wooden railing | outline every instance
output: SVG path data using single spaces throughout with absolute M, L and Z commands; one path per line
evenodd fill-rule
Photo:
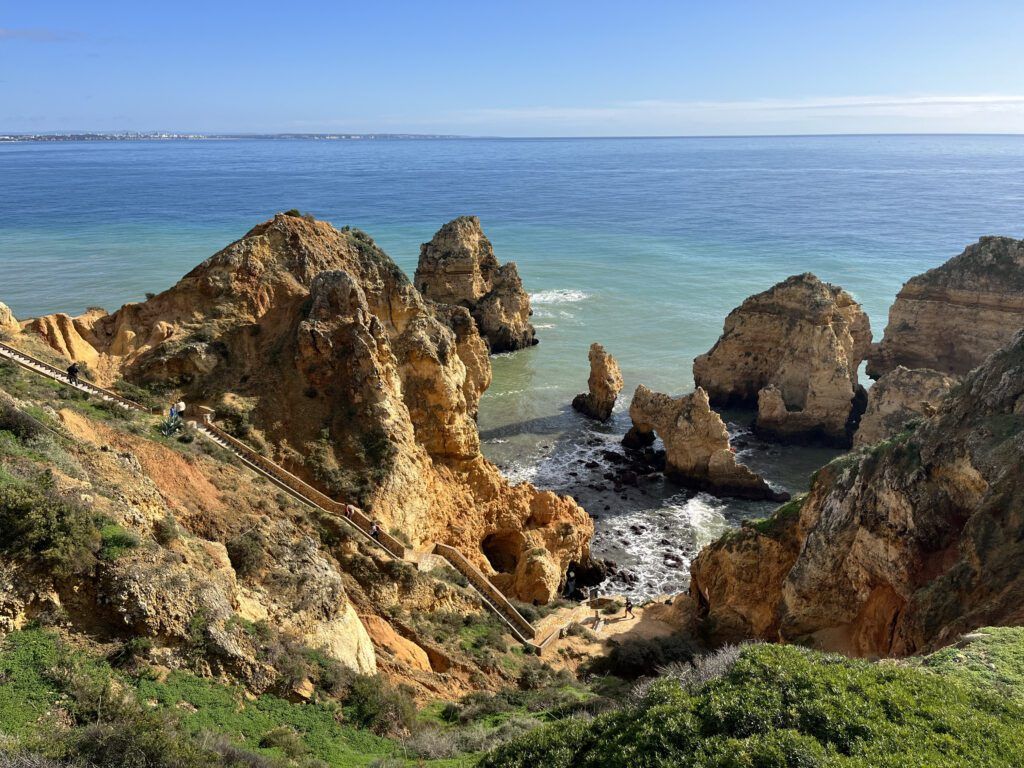
M 66 372 L 50 364 L 38 359 L 4 343 L 0 342 L 0 354 L 27 369 L 44 375 L 85 393 L 95 395 L 107 400 L 113 401 L 127 409 L 149 413 L 151 410 L 140 404 L 123 397 L 112 391 L 80 378 L 72 382 Z
M 438 543 L 434 548 L 434 553 L 443 557 L 468 580 L 471 585 L 491 604 L 496 613 L 503 617 L 509 625 L 515 628 L 521 642 L 531 644 L 536 633 L 534 628 L 519 612 L 503 593 L 473 565 L 465 557 L 460 551 L 448 545 Z
M 216 426 L 208 416 L 194 420 L 198 432 L 234 454 L 256 472 L 270 480 L 305 504 L 345 521 L 355 530 L 395 559 L 407 560 L 406 548 L 399 540 L 379 528 L 376 534 L 369 533 L 374 521 L 361 510 L 333 499 L 264 456 L 248 445 Z M 537 632 L 501 591 L 457 549 L 448 545 L 436 544 L 432 552 L 443 558 L 457 571 L 463 575 L 488 608 L 503 621 L 517 640 L 538 654 L 542 649 L 533 642 Z M 82 379 L 71 383 L 65 371 L 26 354 L 6 344 L 0 343 L 0 356 L 7 357 L 27 369 L 89 394 L 113 401 L 126 408 L 149 413 L 149 408 Z
M 363 511 L 357 508 L 338 502 L 260 454 L 251 447 L 207 421 L 199 424 L 198 428 L 209 432 L 222 443 L 226 443 L 229 450 L 256 467 L 259 471 L 300 496 L 309 504 L 335 516 L 340 516 L 368 539 L 379 546 L 395 559 L 405 559 L 405 547 L 400 541 L 380 528 L 375 536 L 370 533 L 373 522 Z

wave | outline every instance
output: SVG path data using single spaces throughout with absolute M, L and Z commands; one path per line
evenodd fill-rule
M 590 294 L 583 291 L 572 289 L 554 289 L 552 290 L 540 291 L 530 295 L 531 302 L 537 304 L 559 304 L 580 302 L 590 298 Z

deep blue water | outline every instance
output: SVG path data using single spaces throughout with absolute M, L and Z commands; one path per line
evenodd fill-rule
M 612 425 L 595 430 L 566 410 L 572 395 L 586 387 L 588 344 L 599 340 L 619 359 L 627 382 L 626 400 L 637 382 L 677 394 L 691 389 L 691 359 L 713 343 L 729 310 L 746 297 L 796 272 L 811 271 L 848 289 L 864 304 L 880 337 L 890 302 L 905 279 L 946 260 L 985 233 L 1024 237 L 1024 137 L 876 136 L 765 138 L 547 140 L 313 141 L 244 141 L 0 144 L 0 297 L 21 317 L 52 311 L 78 312 L 91 305 L 114 307 L 170 285 L 190 268 L 276 211 L 295 208 L 366 230 L 411 274 L 420 246 L 447 219 L 477 213 L 501 260 L 515 260 L 533 297 L 540 347 L 495 359 L 495 383 L 484 402 L 480 420 L 487 452 L 513 475 L 579 493 L 593 513 L 610 504 L 595 549 L 642 563 L 648 592 L 677 587 L 679 568 L 663 563 L 665 551 L 677 550 L 684 561 L 701 540 L 752 506 L 679 495 L 674 489 L 653 489 L 642 499 L 593 499 L 568 470 L 596 450 L 586 439 L 614 441 L 626 426 L 621 409 Z M 798 490 L 824 453 L 777 451 L 748 457 L 781 485 Z M 627 538 L 643 546 L 644 554 L 622 552 Z M 626 533 L 637 519 L 650 528 L 641 534 Z M 669 533 L 674 547 L 658 545 Z

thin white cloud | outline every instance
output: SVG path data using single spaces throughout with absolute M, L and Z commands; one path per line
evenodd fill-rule
M 572 131 L 607 134 L 641 134 L 823 132 L 831 133 L 884 131 L 903 132 L 1024 132 L 1024 95 L 1002 94 L 970 95 L 854 96 L 795 99 L 768 99 L 725 101 L 694 101 L 644 100 L 583 107 L 537 106 L 469 110 L 449 115 L 439 121 L 469 128 L 476 126 L 515 131 L 546 132 L 551 135 Z

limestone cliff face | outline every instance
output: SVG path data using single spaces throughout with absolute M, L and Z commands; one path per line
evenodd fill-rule
M 576 396 L 572 402 L 573 409 L 600 421 L 606 421 L 610 418 L 617 398 L 623 387 L 622 374 L 616 361 L 599 343 L 592 343 L 589 352 L 590 373 L 588 384 L 588 392 Z
M 480 396 L 491 380 L 487 349 L 466 309 L 431 305 L 365 233 L 293 216 L 278 215 L 201 264 L 171 289 L 141 304 L 128 305 L 110 315 L 95 313 L 78 318 L 42 318 L 30 324 L 57 350 L 88 363 L 108 381 L 122 375 L 135 382 L 177 386 L 189 403 L 219 406 L 228 401 L 247 404 L 244 419 L 253 426 L 251 437 L 276 460 L 338 498 L 355 501 L 371 511 L 388 528 L 400 528 L 417 547 L 440 541 L 458 547 L 514 597 L 544 601 L 557 594 L 560 577 L 571 562 L 588 562 L 592 521 L 573 500 L 538 491 L 528 484 L 511 486 L 481 454 L 475 420 Z
M 478 218 L 464 216 L 447 223 L 438 231 L 430 242 L 422 245 L 414 282 L 424 296 L 439 303 L 466 307 L 469 311 L 493 353 L 512 351 L 536 344 L 535 331 L 529 320 L 531 313 L 529 298 L 523 287 L 516 265 L 511 262 L 501 265 L 495 257 L 493 247 L 481 228 Z
M 638 385 L 630 406 L 634 437 L 655 433 L 663 440 L 666 452 L 666 473 L 681 483 L 714 493 L 745 498 L 780 500 L 789 496 L 772 490 L 764 480 L 746 467 L 737 463 L 735 455 L 730 448 L 727 428 L 717 413 L 711 409 L 706 392 L 700 387 L 692 394 L 676 398 L 652 391 L 643 385 Z
M 693 368 L 695 383 L 706 390 L 713 405 L 758 405 L 757 429 L 766 436 L 789 441 L 819 440 L 849 446 L 853 427 L 861 409 L 857 370 L 871 343 L 869 319 L 850 295 L 837 286 L 825 283 L 808 273 L 789 278 L 764 292 L 749 298 L 726 318 L 724 332 L 710 352 L 696 358 Z
M 938 412 L 907 434 L 836 460 L 820 471 L 807 498 L 784 507 L 773 518 L 725 537 L 700 553 L 692 568 L 691 594 L 702 606 L 704 630 L 714 639 L 753 637 L 799 641 L 858 655 L 905 655 L 941 646 L 964 632 L 983 625 L 1019 624 L 1024 618 L 1024 502 L 1024 337 L 1022 333 L 1007 347 L 991 356 L 942 402 Z
M 854 448 L 869 445 L 894 436 L 901 432 L 911 420 L 933 414 L 942 400 L 956 384 L 956 378 L 928 369 L 909 369 L 899 366 L 881 377 L 869 390 L 867 406 L 854 437 Z
M 913 278 L 904 284 L 890 310 L 888 323 L 882 341 L 873 348 L 868 358 L 868 374 L 876 378 L 900 365 L 910 368 L 930 368 L 950 375 L 963 375 L 978 365 L 989 355 L 1011 341 L 1024 324 L 1024 241 L 1005 237 L 983 237 L 946 263 Z
M 20 331 L 20 325 L 7 305 L 0 302 L 0 332 L 11 334 Z

